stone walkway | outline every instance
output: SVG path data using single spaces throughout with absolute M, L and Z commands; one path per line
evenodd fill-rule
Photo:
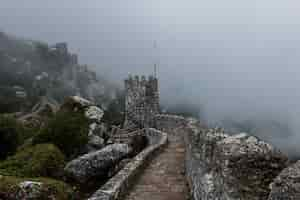
M 177 132 L 177 134 L 170 135 L 169 133 L 168 138 L 169 142 L 165 149 L 160 153 L 150 162 L 141 175 L 137 179 L 135 184 L 132 188 L 128 195 L 123 199 L 128 200 L 184 200 L 188 199 L 188 190 L 185 179 L 184 172 L 184 159 L 185 155 L 184 141 L 182 136 L 178 132 L 174 130 L 173 132 Z

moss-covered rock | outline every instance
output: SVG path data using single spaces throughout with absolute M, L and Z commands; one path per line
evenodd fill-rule
M 75 199 L 75 195 L 70 186 L 63 182 L 51 179 L 41 178 L 19 178 L 12 176 L 0 176 L 0 199 L 11 200 L 66 200 L 70 200 Z
M 89 128 L 88 121 L 85 117 L 83 113 L 61 111 L 56 114 L 54 118 L 48 122 L 48 123 L 33 139 L 33 144 L 47 143 L 51 143 L 56 145 L 67 157 L 71 157 L 75 155 L 87 144 L 88 140 L 88 132 Z
M 55 146 L 51 144 L 41 144 L 25 148 L 18 152 L 13 156 L 10 157 L 6 160 L 0 163 L 0 174 L 4 175 L 8 175 L 22 177 L 42 177 L 40 176 L 49 177 L 56 177 L 61 175 L 65 163 L 64 160 L 64 156 L 59 149 Z
M 0 159 L 4 159 L 9 155 L 10 155 L 14 154 L 19 144 L 20 145 L 22 141 L 22 136 L 23 128 L 14 118 L 6 116 L 0 116 Z

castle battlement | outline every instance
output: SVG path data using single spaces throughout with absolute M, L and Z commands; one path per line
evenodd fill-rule
M 151 75 L 146 78 L 146 76 L 144 76 L 144 75 L 140 77 L 140 76 L 135 75 L 134 78 L 132 75 L 128 75 L 130 76 L 126 79 L 125 80 L 125 86 L 131 87 L 134 86 L 142 86 L 151 85 L 155 86 L 156 89 L 157 87 L 157 83 L 158 81 L 156 77 L 155 79 L 155 77 Z
M 158 82 L 158 78 L 149 75 L 147 79 L 146 76 L 134 76 L 134 77 L 130 75 L 125 81 L 125 94 L 126 92 L 125 101 L 125 126 L 129 124 L 133 123 L 141 127 L 153 127 L 154 123 L 155 115 L 159 113 L 159 101 Z

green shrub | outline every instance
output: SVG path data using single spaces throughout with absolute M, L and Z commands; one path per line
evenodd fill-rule
M 37 198 L 30 198 L 33 200 L 43 199 L 44 200 L 51 200 L 55 199 L 60 200 L 70 200 L 75 199 L 74 196 L 75 196 L 74 192 L 71 188 L 70 186 L 63 182 L 51 179 L 45 178 L 31 178 L 33 179 L 25 178 L 19 178 L 11 176 L 0 176 L 0 199 L 13 200 L 19 200 L 24 199 L 24 191 L 22 191 L 19 184 L 25 181 L 32 181 L 42 183 L 42 187 L 40 188 L 38 193 L 35 194 L 39 194 L 35 197 Z
M 0 174 L 7 175 L 22 177 L 57 177 L 61 175 L 65 163 L 64 160 L 64 156 L 59 149 L 55 146 L 51 144 L 41 144 L 25 148 L 15 154 L 14 156 L 8 157 L 8 159 L 0 163 Z
M 74 155 L 79 152 L 84 145 L 88 142 L 88 121 L 82 113 L 70 112 L 58 112 L 54 118 L 50 120 L 46 126 L 33 138 L 33 144 L 46 143 L 51 143 L 56 145 L 68 158 Z
M 124 105 L 125 99 L 125 97 L 123 93 L 119 92 L 117 92 L 117 96 L 116 99 L 112 100 L 105 111 L 104 114 L 102 121 L 110 126 L 113 125 L 117 125 L 115 126 L 121 125 L 124 121 L 124 113 L 125 107 L 124 109 L 125 103 Z
M 20 145 L 22 141 L 22 136 L 23 128 L 16 120 L 11 117 L 4 116 L 0 116 L 0 159 L 4 159 L 9 155 L 10 155 L 14 154 L 19 144 Z

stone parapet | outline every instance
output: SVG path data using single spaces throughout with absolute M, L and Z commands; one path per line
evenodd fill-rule
M 168 130 L 173 129 L 179 127 L 185 126 L 187 122 L 187 121 L 184 117 L 175 115 L 163 114 L 159 114 L 155 116 L 155 120 L 156 126 L 159 130 L 167 131 L 168 133 Z
M 147 163 L 155 154 L 157 152 L 163 148 L 167 143 L 167 134 L 158 130 L 151 128 L 146 128 L 148 129 L 143 129 L 138 132 L 133 133 L 136 134 L 141 134 L 147 136 L 149 145 L 140 153 L 136 156 L 120 171 L 90 197 L 88 200 L 118 200 L 122 198 L 133 183 L 137 175 L 142 171 L 144 167 Z

